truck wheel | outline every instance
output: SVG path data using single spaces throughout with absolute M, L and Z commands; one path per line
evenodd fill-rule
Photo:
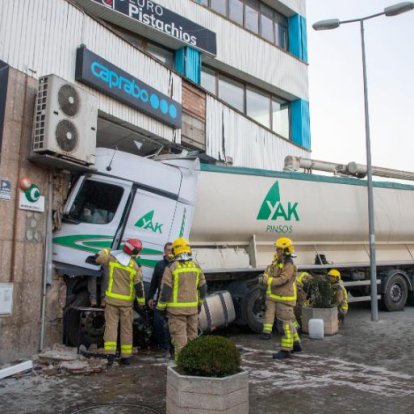
M 247 292 L 244 298 L 242 307 L 243 313 L 243 318 L 246 322 L 249 328 L 254 332 L 258 333 L 262 332 L 263 328 L 263 322 L 265 310 L 265 302 L 264 297 L 265 293 L 257 285 Z
M 396 273 L 387 280 L 385 281 L 386 287 L 382 297 L 383 307 L 388 311 L 399 311 L 404 309 L 407 300 L 408 294 L 408 289 L 407 282 L 404 277 L 400 274 Z

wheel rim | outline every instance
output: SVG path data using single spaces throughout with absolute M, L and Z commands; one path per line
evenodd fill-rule
M 403 294 L 403 290 L 401 286 L 398 284 L 394 284 L 391 288 L 390 292 L 390 296 L 392 300 L 394 303 L 398 303 L 402 298 Z

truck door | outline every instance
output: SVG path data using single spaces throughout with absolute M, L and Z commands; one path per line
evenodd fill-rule
M 83 267 L 96 270 L 96 266 L 90 265 L 84 262 L 87 256 L 104 248 L 110 248 L 115 234 L 120 224 L 127 201 L 131 196 L 132 183 L 121 180 L 98 176 L 82 177 L 75 186 L 68 200 L 63 217 L 61 229 L 54 234 L 54 240 L 53 259 L 57 268 L 65 266 L 71 269 L 72 275 L 76 275 L 76 267 L 79 267 L 80 275 Z
M 160 194 L 141 189 L 137 189 L 122 239 L 137 238 L 143 242 L 143 250 L 141 253 L 139 261 L 142 267 L 145 281 L 150 281 L 155 263 L 162 259 L 164 244 L 172 240 L 171 239 L 179 235 L 171 235 L 171 228 L 175 213 L 177 202 L 177 198 L 172 194 Z

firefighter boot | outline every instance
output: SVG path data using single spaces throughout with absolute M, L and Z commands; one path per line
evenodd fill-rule
M 293 343 L 293 348 L 292 353 L 298 352 L 302 352 L 303 350 L 303 349 L 300 342 L 298 341 L 297 341 Z
M 121 358 L 120 363 L 121 365 L 125 365 L 127 366 L 131 365 L 131 363 L 130 358 Z
M 273 359 L 275 359 L 282 360 L 290 357 L 290 352 L 285 350 L 280 350 L 278 353 L 274 354 L 273 355 Z
M 262 334 L 261 332 L 260 339 L 265 340 L 270 340 L 272 338 L 272 334 L 270 333 L 263 332 Z
M 107 357 L 107 361 L 108 367 L 112 366 L 114 362 L 115 359 L 115 355 L 108 355 Z

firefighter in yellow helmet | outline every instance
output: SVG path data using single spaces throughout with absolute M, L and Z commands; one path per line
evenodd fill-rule
M 135 260 L 142 249 L 142 244 L 140 240 L 136 239 L 128 239 L 125 243 L 122 250 L 115 250 L 105 249 L 100 252 L 95 259 L 96 263 L 104 266 L 104 284 L 103 289 L 105 293 L 103 304 L 105 307 L 105 321 L 104 344 L 105 353 L 108 354 L 108 362 L 110 366 L 113 363 L 117 349 L 118 323 L 120 327 L 121 363 L 129 366 L 132 353 L 133 341 L 133 306 L 135 298 L 140 306 L 144 306 L 145 302 L 143 281 L 141 269 Z
M 267 287 L 266 296 L 266 309 L 263 335 L 271 336 L 275 315 L 282 324 L 283 328 L 283 336 L 281 340 L 281 350 L 277 353 L 273 355 L 273 359 L 284 359 L 290 356 L 290 352 L 300 352 L 302 349 L 299 336 L 296 330 L 296 321 L 294 313 L 297 298 L 295 278 L 296 274 L 296 267 L 293 262 L 292 256 L 294 249 L 292 242 L 289 238 L 283 237 L 275 241 L 276 252 L 272 264 L 267 267 L 263 276 L 259 278 L 259 283 Z
M 307 272 L 301 272 L 296 276 L 297 296 L 297 302 L 295 308 L 295 316 L 299 326 L 303 323 L 301 322 L 302 318 L 302 311 L 303 307 L 307 302 L 308 299 L 306 290 L 306 286 L 313 278 L 311 274 Z
M 189 241 L 184 238 L 180 237 L 173 242 L 172 247 L 174 258 L 173 262 L 167 266 L 164 271 L 161 283 L 160 297 L 157 306 L 157 310 L 161 312 L 166 312 L 168 319 L 168 324 L 176 358 L 183 347 L 190 341 L 195 339 L 198 334 L 198 315 L 207 292 L 207 287 L 205 277 L 199 265 L 192 259 Z
M 342 281 L 340 272 L 336 269 L 331 269 L 328 273 L 328 277 L 331 283 L 332 287 L 334 291 L 335 304 L 337 304 L 338 308 L 338 320 L 344 324 L 346 315 L 348 311 L 348 298 L 347 291 Z

